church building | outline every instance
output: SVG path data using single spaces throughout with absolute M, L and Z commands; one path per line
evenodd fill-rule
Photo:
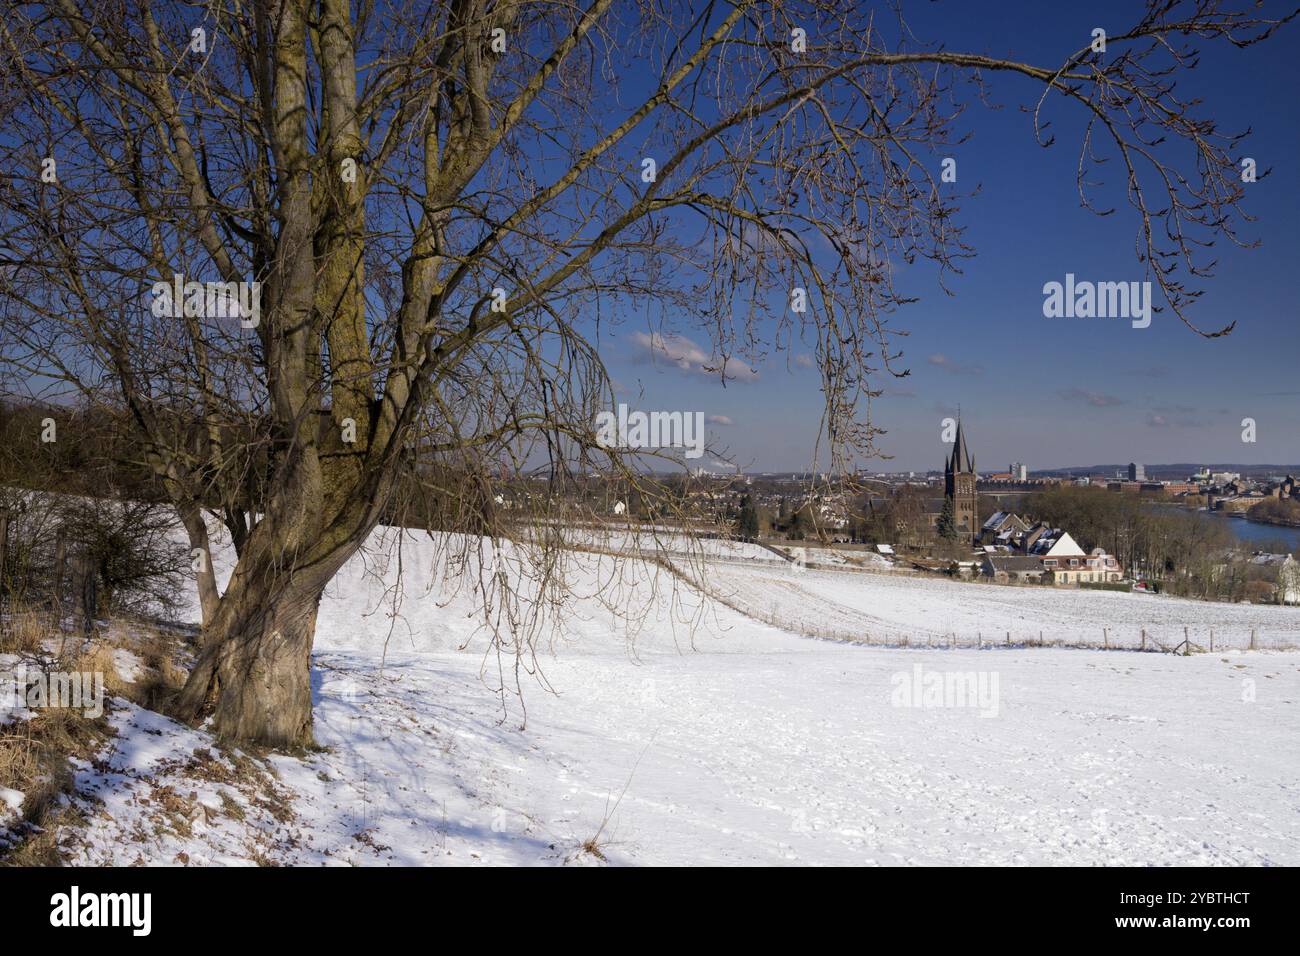
M 952 452 L 945 464 L 945 503 L 951 502 L 954 527 L 960 540 L 974 544 L 980 529 L 977 500 L 975 462 L 967 447 L 963 429 L 959 419 Z

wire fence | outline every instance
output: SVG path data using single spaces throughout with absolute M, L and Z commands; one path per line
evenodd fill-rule
M 1120 622 L 1085 626 L 979 630 L 971 631 L 892 626 L 875 620 L 863 620 L 862 625 L 827 624 L 775 604 L 767 611 L 701 577 L 709 565 L 766 568 L 770 562 L 741 559 L 676 555 L 644 553 L 633 555 L 659 567 L 716 602 L 744 616 L 788 632 L 822 640 L 894 648 L 963 649 L 990 650 L 1010 648 L 1072 648 L 1172 654 L 1212 653 L 1232 650 L 1249 651 L 1300 650 L 1300 631 L 1285 628 L 1242 628 L 1172 624 Z M 921 572 L 896 570 L 885 572 L 890 577 L 935 577 Z M 614 550 L 587 547 L 580 550 L 621 558 L 631 556 Z M 842 617 L 858 617 L 851 609 L 841 607 Z M 883 573 L 869 569 L 852 568 L 867 575 Z M 1034 589 L 1044 589 L 1043 585 L 1026 585 Z
M 1300 632 L 1284 629 L 1241 628 L 1152 623 L 1141 625 L 1128 622 L 1083 627 L 1076 625 L 1028 629 L 962 631 L 953 629 L 929 629 L 892 626 L 875 620 L 864 620 L 860 626 L 824 623 L 774 603 L 769 611 L 760 608 L 665 561 L 661 563 L 714 600 L 747 617 L 795 634 L 830 641 L 885 647 L 975 649 L 1051 647 L 1185 654 L 1240 650 L 1300 650 Z M 846 607 L 841 617 L 857 616 Z
M 920 631 L 867 625 L 860 629 L 827 627 L 785 614 L 759 611 L 741 605 L 713 592 L 712 597 L 741 614 L 783 630 L 818 639 L 883 647 L 906 648 L 994 650 L 1001 648 L 1069 648 L 1182 654 L 1211 653 L 1232 650 L 1300 650 L 1300 636 L 1293 632 L 1268 633 L 1257 628 L 1246 631 L 1168 627 L 1097 627 L 1095 634 L 1072 628 L 1067 632 L 1055 632 L 1050 629 L 964 632 L 950 631 Z

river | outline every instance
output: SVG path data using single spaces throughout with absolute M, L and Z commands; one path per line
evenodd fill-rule
M 1230 517 L 1219 512 L 1207 513 L 1202 511 L 1214 520 L 1227 523 L 1231 531 L 1243 545 L 1256 549 L 1260 549 L 1280 541 L 1285 543 L 1288 550 L 1295 551 L 1300 548 L 1300 528 L 1259 523 L 1243 518 Z

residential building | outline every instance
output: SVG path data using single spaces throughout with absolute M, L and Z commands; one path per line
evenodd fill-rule
M 1034 537 L 1033 543 L 1027 547 L 1027 553 L 1043 558 L 1044 570 L 1050 570 L 1060 567 L 1079 567 L 1086 554 L 1068 533 L 1059 529 L 1048 529 Z
M 1261 552 L 1252 556 L 1251 563 L 1257 566 L 1275 568 L 1278 576 L 1277 602 L 1281 604 L 1300 604 L 1300 565 L 1291 554 L 1273 554 Z
M 985 554 L 981 566 L 981 573 L 999 583 L 1036 583 L 1042 579 L 1043 569 L 1041 560 L 1036 557 L 1012 554 Z
M 1010 549 L 1022 549 L 1024 538 L 1030 526 L 1019 516 L 1011 512 L 998 511 L 981 526 L 979 544 L 1000 546 Z

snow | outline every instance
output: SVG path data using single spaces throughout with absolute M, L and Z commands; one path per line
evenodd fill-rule
M 24 794 L 19 791 L 5 787 L 0 787 L 0 826 L 18 813 L 24 799 Z
M 59 834 L 71 865 L 251 865 L 269 860 L 280 841 L 292 841 L 292 831 L 275 815 L 275 805 L 287 796 L 260 765 L 241 773 L 238 754 L 222 754 L 208 735 L 114 697 L 110 721 L 117 733 L 95 764 L 74 760 L 76 804 L 90 818 L 84 829 Z
M 128 682 L 137 682 L 145 672 L 145 666 L 139 657 L 129 649 L 117 647 L 112 650 L 112 660 L 114 668 L 120 678 Z
M 793 631 L 842 639 L 897 643 L 946 643 L 951 639 L 968 646 L 992 642 L 1034 642 L 1122 646 L 1140 647 L 1144 630 L 1149 643 L 1171 647 L 1184 640 L 1185 629 L 1192 642 L 1208 648 L 1212 630 L 1215 650 L 1249 647 L 1253 630 L 1257 647 L 1300 648 L 1300 608 L 1207 602 L 1162 596 L 1042 586 L 1006 586 L 900 574 L 848 574 L 815 570 L 743 568 L 711 564 L 704 584 L 726 601 L 742 606 Z
M 787 559 L 758 543 L 712 538 L 691 538 L 674 529 L 642 525 L 620 527 L 611 525 L 606 527 L 587 527 L 564 529 L 564 539 L 569 546 L 597 549 L 622 553 L 664 553 L 697 558 L 741 560 L 751 562 L 781 563 Z
M 716 604 L 654 563 L 572 554 L 568 569 L 580 598 L 569 617 L 550 615 L 516 697 L 514 658 L 497 659 L 475 613 L 482 599 L 449 556 L 463 540 L 410 536 L 400 558 L 406 581 L 397 617 L 391 610 L 398 561 L 381 542 L 343 569 L 321 604 L 314 666 L 316 753 L 262 758 L 220 750 L 208 734 L 114 699 L 109 716 L 118 732 L 101 761 L 76 771 L 88 824 L 60 837 L 75 862 L 88 864 L 541 865 L 578 864 L 1300 864 L 1300 652 L 1275 650 L 1178 655 L 998 644 L 981 650 L 922 646 L 922 636 L 981 629 L 1062 636 L 1149 626 L 1165 637 L 1191 627 L 1292 638 L 1300 631 L 1300 609 L 1220 605 L 1128 594 L 1003 587 L 853 570 L 808 570 L 723 559 L 690 570 L 735 607 Z M 900 707 L 899 689 L 924 675 L 968 675 L 996 693 L 996 708 L 965 706 L 948 696 Z M 809 639 L 800 628 L 914 635 L 909 648 Z M 532 593 L 517 550 L 508 546 L 484 559 Z M 224 579 L 230 558 L 215 558 Z

